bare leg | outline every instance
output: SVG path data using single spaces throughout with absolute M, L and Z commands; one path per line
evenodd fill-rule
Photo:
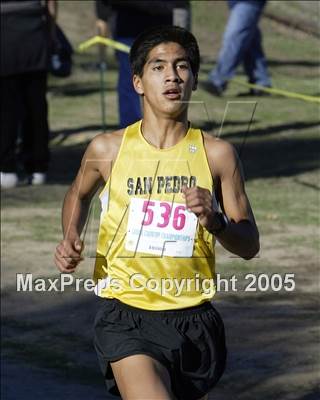
M 111 363 L 111 365 L 115 379 L 123 400 L 148 400 L 152 399 L 156 400 L 173 400 L 175 399 L 170 390 L 170 377 L 165 367 L 160 363 L 151 357 L 141 354 L 127 357 L 115 362 Z

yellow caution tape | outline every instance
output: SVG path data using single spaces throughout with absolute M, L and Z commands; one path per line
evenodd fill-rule
M 311 96 L 305 95 L 299 93 L 291 92 L 274 88 L 269 88 L 262 86 L 254 84 L 250 84 L 237 79 L 231 79 L 231 81 L 237 84 L 243 85 L 250 88 L 259 90 L 264 91 L 268 93 L 281 95 L 282 96 L 300 99 L 309 102 L 315 102 L 320 103 L 320 97 Z
M 130 49 L 130 47 L 120 42 L 113 40 L 114 39 L 105 38 L 101 36 L 95 36 L 90 39 L 81 43 L 78 48 L 78 51 L 82 52 L 86 50 L 90 47 L 97 44 L 103 44 L 103 45 L 111 47 L 117 50 L 119 50 L 123 52 L 129 53 Z
M 320 103 L 320 97 L 310 96 L 284 90 L 273 88 L 269 88 L 262 86 L 254 84 L 250 84 L 237 79 L 231 79 L 232 82 L 251 88 L 267 92 L 273 94 L 277 94 L 281 96 L 292 98 L 300 99 L 309 102 L 313 102 Z M 129 54 L 130 47 L 122 43 L 109 38 L 105 38 L 101 36 L 95 36 L 90 39 L 81 43 L 78 48 L 79 51 L 82 52 L 86 50 L 93 45 L 100 44 L 111 47 L 117 50 L 122 51 Z

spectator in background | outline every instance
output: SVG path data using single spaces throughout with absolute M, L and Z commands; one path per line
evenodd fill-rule
M 115 40 L 125 44 L 131 46 L 135 38 L 144 30 L 157 25 L 174 25 L 190 29 L 190 6 L 189 1 L 173 1 L 175 0 L 155 1 L 105 0 L 96 0 L 97 27 L 100 35 L 105 36 L 112 36 Z M 139 120 L 142 116 L 141 111 L 140 98 L 133 88 L 131 71 L 128 54 L 120 51 L 116 52 L 119 66 L 118 89 L 118 96 L 120 123 L 120 128 L 125 127 Z
M 260 85 L 266 87 L 271 87 L 271 81 L 267 69 L 267 65 L 262 46 L 262 38 L 258 23 L 267 0 L 228 0 L 228 5 L 230 9 L 230 13 L 224 34 L 222 47 L 219 53 L 217 64 L 215 68 L 210 73 L 207 81 L 205 87 L 210 93 L 220 96 L 227 87 L 228 82 L 234 75 L 239 64 L 243 63 L 245 72 L 248 77 L 249 83 Z M 265 93 L 256 89 L 251 89 L 250 94 L 255 95 L 261 95 Z
M 36 185 L 45 183 L 49 159 L 49 151 L 48 147 L 49 135 L 46 95 L 47 83 L 47 72 L 50 43 L 49 39 L 54 28 L 53 24 L 56 14 L 56 0 L 39 1 L 41 0 L 19 1 L 1 0 L 1 61 L 0 65 L 1 81 L 1 151 L 0 156 L 1 188 L 8 188 L 16 186 L 18 182 L 16 152 L 16 145 L 19 126 L 23 126 L 22 133 L 22 156 L 25 170 L 28 175 L 29 183 Z

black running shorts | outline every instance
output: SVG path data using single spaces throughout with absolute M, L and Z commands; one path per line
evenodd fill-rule
M 225 369 L 226 353 L 224 327 L 222 319 L 210 302 L 194 307 L 180 310 L 154 311 L 145 310 L 129 306 L 115 299 L 104 299 L 102 307 L 97 314 L 95 322 L 95 346 L 102 371 L 105 378 L 108 390 L 112 394 L 120 396 L 111 368 L 109 363 L 134 354 L 146 354 L 157 360 L 166 367 L 170 375 L 172 393 L 180 400 L 196 400 L 210 391 L 218 381 Z

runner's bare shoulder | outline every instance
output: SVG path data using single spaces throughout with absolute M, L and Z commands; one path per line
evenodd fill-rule
M 125 129 L 121 129 L 110 133 L 104 133 L 100 134 L 93 138 L 88 147 L 85 154 L 84 159 L 85 162 L 91 162 L 94 169 L 99 170 L 101 174 L 104 178 L 106 180 L 111 170 L 111 167 L 115 160 L 118 154 L 124 133 Z
M 232 144 L 222 139 L 213 136 L 203 132 L 204 144 L 210 167 L 211 171 L 215 174 L 220 175 L 227 165 L 230 164 L 235 165 L 237 158 L 236 150 Z
M 125 129 L 121 129 L 110 133 L 103 133 L 96 136 L 91 142 L 88 148 L 92 154 L 100 158 L 100 157 L 107 156 L 115 159 L 118 153 L 121 143 Z

